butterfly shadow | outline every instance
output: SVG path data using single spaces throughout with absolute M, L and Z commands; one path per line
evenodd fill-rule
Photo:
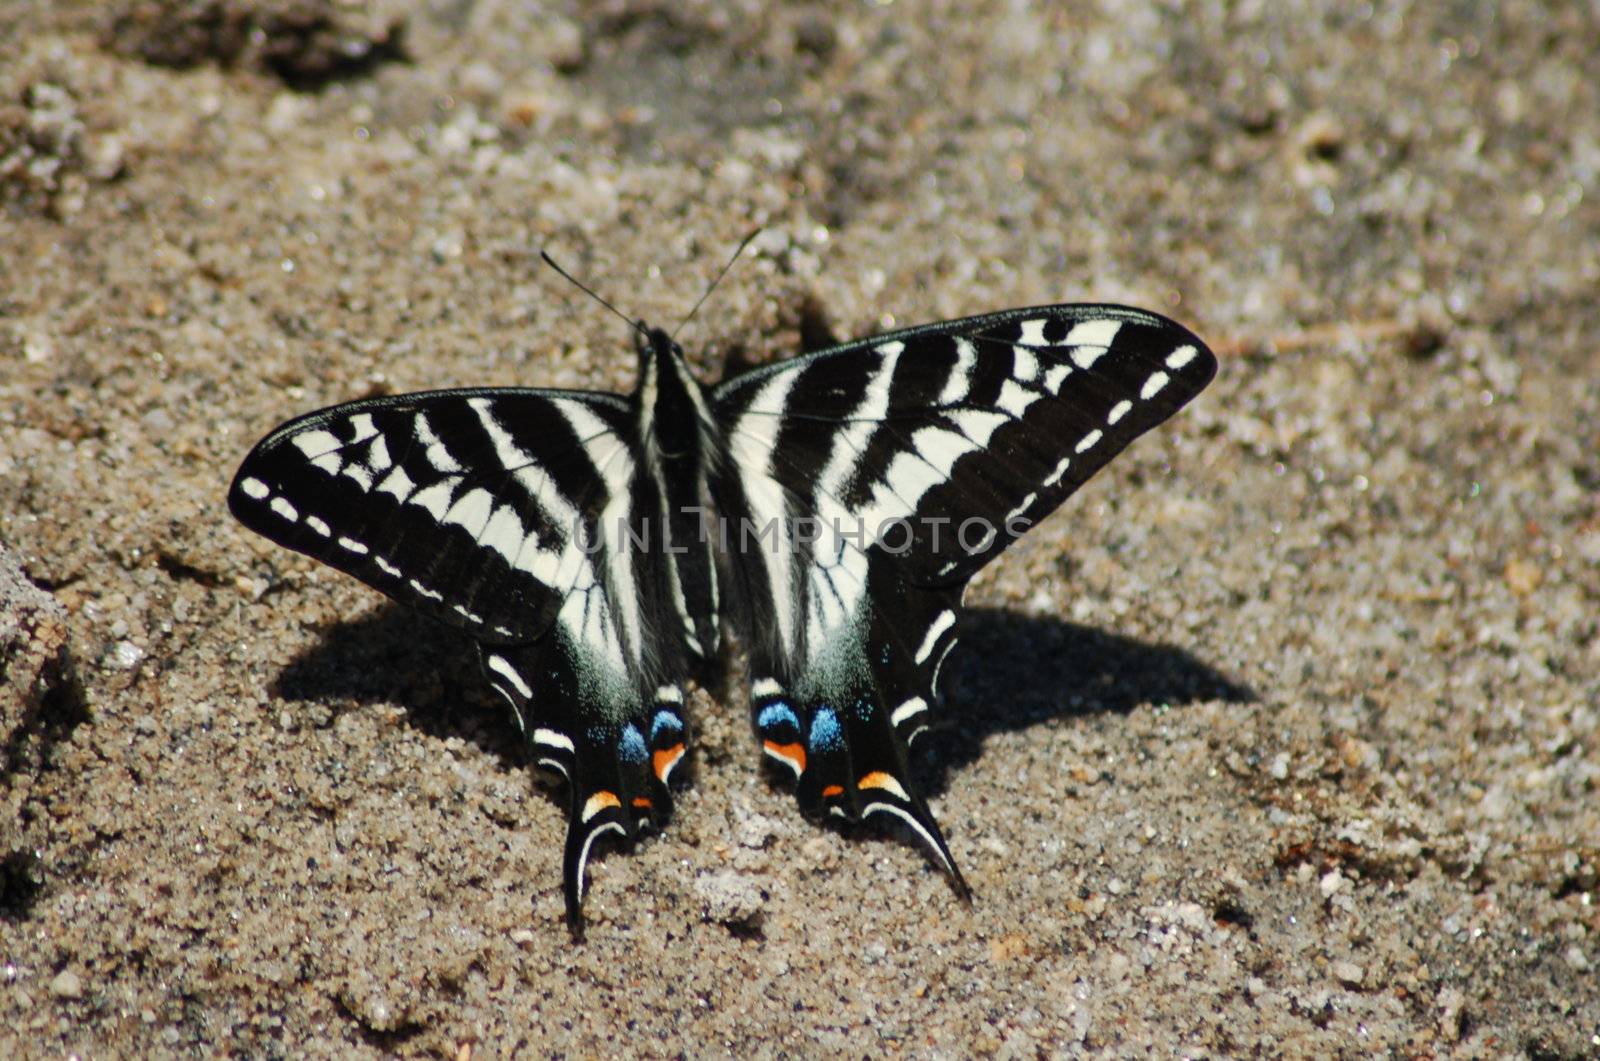
M 1232 680 L 1183 649 L 1144 642 L 1058 619 L 1027 616 L 995 609 L 978 609 L 966 613 L 960 645 L 953 651 L 943 685 L 942 719 L 917 743 L 918 775 L 925 795 L 943 795 L 953 774 L 977 761 L 989 736 L 1024 729 L 1050 721 L 1106 714 L 1124 715 L 1145 704 L 1176 708 L 1213 700 L 1249 704 L 1259 699 L 1251 688 Z
M 333 706 L 335 713 L 363 703 L 392 702 L 404 706 L 410 726 L 439 739 L 454 737 L 469 741 L 511 769 L 527 765 L 526 742 L 519 734 L 504 703 L 495 698 L 483 677 L 470 639 L 400 605 L 386 603 L 365 616 L 328 627 L 316 643 L 286 665 L 271 684 L 270 692 L 281 699 Z

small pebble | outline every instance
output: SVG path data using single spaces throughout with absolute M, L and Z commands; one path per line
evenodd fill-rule
M 56 998 L 69 999 L 81 999 L 83 995 L 83 986 L 80 978 L 69 969 L 64 969 L 53 978 L 49 986 L 50 993 Z

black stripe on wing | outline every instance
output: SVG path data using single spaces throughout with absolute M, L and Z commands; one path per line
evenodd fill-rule
M 1084 304 L 1019 309 L 885 334 L 754 371 L 724 383 L 714 391 L 717 413 L 737 451 L 740 434 L 769 419 L 771 474 L 794 496 L 811 497 L 817 513 L 860 519 L 868 542 L 894 554 L 920 582 L 960 585 L 1030 526 L 1046 516 L 1132 440 L 1167 419 L 1209 383 L 1217 368 L 1214 356 L 1194 334 L 1164 317 L 1125 307 Z
M 229 508 L 243 524 L 271 539 L 353 575 L 397 600 L 493 644 L 529 641 L 550 627 L 566 589 L 589 568 L 580 526 L 590 526 L 608 494 L 594 454 L 607 452 L 611 437 L 619 448 L 628 405 L 615 395 L 516 389 L 474 389 L 389 396 L 339 405 L 290 420 L 258 443 L 243 461 L 228 493 Z

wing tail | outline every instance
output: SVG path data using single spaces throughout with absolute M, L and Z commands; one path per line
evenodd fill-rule
M 633 845 L 644 831 L 663 828 L 673 809 L 671 781 L 687 750 L 688 727 L 683 712 L 684 692 L 677 683 L 659 685 L 651 695 L 597 703 L 594 689 L 586 682 L 579 657 L 558 633 L 531 645 L 482 648 L 483 668 L 492 685 L 505 696 L 530 744 L 536 764 L 564 778 L 569 796 L 568 828 L 563 860 L 563 886 L 568 924 L 577 937 L 583 930 L 582 906 L 587 887 L 587 868 L 599 841 L 608 837 Z

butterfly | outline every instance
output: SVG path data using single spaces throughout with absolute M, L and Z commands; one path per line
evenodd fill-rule
M 688 750 L 687 684 L 717 668 L 725 610 L 747 653 L 754 734 L 809 816 L 902 822 L 963 897 L 971 894 L 927 805 L 908 773 L 908 749 L 935 713 L 941 670 L 957 639 L 962 593 L 970 578 L 1131 442 L 1175 413 L 1213 379 L 1217 361 L 1195 334 L 1158 314 L 1115 305 L 1061 304 L 1010 310 L 891 332 L 762 366 L 709 387 L 698 381 L 671 335 L 637 322 L 638 382 L 632 395 L 518 388 L 455 389 L 361 399 L 296 417 L 264 437 L 243 460 L 227 496 L 232 513 L 251 530 L 339 569 L 473 639 L 487 680 L 508 702 L 537 764 L 564 779 L 570 805 L 562 878 L 569 926 L 581 934 L 587 864 L 596 841 L 663 827 L 673 808 L 672 781 Z

